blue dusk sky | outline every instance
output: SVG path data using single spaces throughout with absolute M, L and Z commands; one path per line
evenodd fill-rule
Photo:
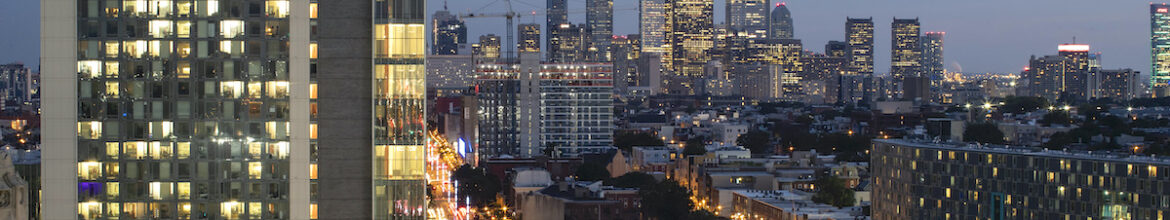
M 873 17 L 876 25 L 876 64 L 878 72 L 887 72 L 889 64 L 890 23 L 894 17 L 906 18 L 919 17 L 923 31 L 946 31 L 945 46 L 946 67 L 952 71 L 975 72 L 1017 72 L 1026 65 L 1029 55 L 1056 54 L 1056 44 L 1073 42 L 1091 44 L 1093 52 L 1101 52 L 1104 68 L 1134 68 L 1148 75 L 1150 58 L 1148 1 L 1117 0 L 1105 1 L 1081 0 L 985 0 L 971 1 L 949 0 L 791 0 L 786 2 L 793 14 L 796 37 L 802 39 L 806 49 L 821 52 L 825 43 L 831 40 L 843 40 L 845 17 Z M 39 53 L 39 0 L 8 0 L 0 9 L 0 52 L 0 63 L 21 62 L 36 66 Z M 637 33 L 637 0 L 615 0 L 615 33 L 620 35 Z M 479 35 L 492 33 L 503 36 L 503 18 L 477 18 L 466 20 L 472 42 L 476 41 Z M 501 2 L 479 10 L 495 0 L 446 0 L 449 9 L 456 14 L 471 11 L 486 12 L 504 12 Z M 544 0 L 513 0 L 513 6 L 517 12 L 543 11 Z M 570 21 L 583 24 L 585 0 L 569 0 Z M 715 0 L 715 23 L 723 23 L 725 0 Z M 544 23 L 544 16 L 537 15 L 518 18 L 517 23 Z M 428 15 L 443 8 L 444 0 L 428 0 Z

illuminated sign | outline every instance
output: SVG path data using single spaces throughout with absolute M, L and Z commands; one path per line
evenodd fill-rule
M 1062 44 L 1058 46 L 1058 51 L 1063 52 L 1086 52 L 1090 50 L 1090 46 L 1086 44 Z

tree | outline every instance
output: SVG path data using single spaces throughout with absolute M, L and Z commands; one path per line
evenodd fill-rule
M 590 181 L 598 181 L 608 179 L 610 176 L 610 174 L 606 167 L 606 165 L 599 162 L 586 161 L 579 166 L 575 174 L 577 176 L 577 180 Z
M 1063 125 L 1068 125 L 1072 124 L 1072 120 L 1068 113 L 1064 111 L 1053 111 L 1044 115 L 1039 122 L 1046 126 L 1050 126 L 1054 124 Z
M 748 149 L 753 153 L 758 154 L 764 154 L 769 153 L 772 149 L 771 136 L 768 132 L 758 131 L 752 131 L 739 136 L 736 141 L 737 145 L 743 146 Z
M 466 164 L 457 169 L 453 175 L 453 178 L 460 183 L 458 189 L 461 194 L 470 196 L 473 204 L 476 206 L 485 206 L 490 205 L 495 200 L 496 196 L 501 190 L 500 181 L 496 176 L 486 172 L 484 168 L 474 168 Z
M 658 137 L 650 133 L 642 132 L 631 132 L 628 131 L 624 132 L 617 132 L 614 137 L 614 146 L 624 151 L 631 151 L 632 147 L 639 146 L 665 146 L 665 143 Z
M 662 220 L 675 219 L 689 219 L 693 205 L 690 199 L 690 191 L 683 187 L 673 180 L 666 180 L 664 181 L 639 190 L 638 193 L 642 200 L 641 202 L 642 206 L 641 208 L 643 215 L 649 219 L 658 219 Z
M 706 137 L 700 136 L 696 136 L 689 139 L 684 143 L 684 152 L 683 150 L 684 155 L 703 155 L 707 152 L 705 147 L 706 143 Z
M 1015 96 L 1011 96 L 1004 99 L 1004 104 L 998 108 L 1001 112 L 1008 113 L 1019 114 L 1033 111 L 1050 106 L 1048 100 L 1042 97 Z
M 631 172 L 624 175 L 611 179 L 605 180 L 604 185 L 606 185 L 623 188 L 639 188 L 639 189 L 651 186 L 654 184 L 658 183 L 656 178 L 648 174 L 641 172 Z
M 819 190 L 812 198 L 812 201 L 819 203 L 827 204 L 835 206 L 839 208 L 842 207 L 852 206 L 855 204 L 854 191 L 846 186 L 843 180 L 835 176 L 827 175 L 816 180 L 815 185 Z
M 994 144 L 1001 144 L 1004 140 L 1004 133 L 998 129 L 997 125 L 990 123 L 974 123 L 966 126 L 963 136 L 964 136 L 964 141 Z
M 557 144 L 553 142 L 547 142 L 544 149 L 542 150 L 545 156 L 550 158 L 556 156 L 556 152 Z

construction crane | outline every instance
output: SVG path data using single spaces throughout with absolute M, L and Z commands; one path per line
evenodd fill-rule
M 480 11 L 498 2 L 503 1 L 506 5 L 507 12 L 501 13 L 463 13 L 458 16 L 462 19 L 469 18 L 481 18 L 502 17 L 506 18 L 506 45 L 501 45 L 502 47 L 506 47 L 506 59 L 511 61 L 514 57 L 514 53 L 515 47 L 513 18 L 517 18 L 521 16 L 514 11 L 510 0 L 498 0 L 488 4 L 476 11 Z
M 516 31 L 513 21 L 515 18 L 519 18 L 524 14 L 516 13 L 513 8 L 511 0 L 496 0 L 474 11 L 481 11 L 499 2 L 503 2 L 506 6 L 507 11 L 502 13 L 471 13 L 471 12 L 459 14 L 460 19 L 475 18 L 495 18 L 504 17 L 506 20 L 506 45 L 501 45 L 501 47 L 506 47 L 506 60 L 512 60 L 516 57 L 514 49 L 516 49 L 514 37 L 514 31 Z M 538 11 L 534 10 L 527 14 L 535 18 L 538 15 L 548 14 L 544 11 Z M 613 11 L 631 11 L 639 9 L 637 8 L 623 8 L 619 9 L 613 9 Z M 567 11 L 566 14 L 575 14 L 584 13 L 587 11 L 581 10 L 577 11 Z M 541 7 L 521 1 L 516 2 L 536 8 L 540 8 Z M 553 27 L 545 27 L 549 29 Z

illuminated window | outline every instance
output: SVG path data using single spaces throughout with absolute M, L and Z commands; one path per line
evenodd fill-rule
M 190 143 L 188 142 L 179 142 L 175 145 L 177 145 L 177 158 L 180 159 L 187 159 L 190 155 Z
M 180 1 L 179 3 L 175 4 L 175 6 L 178 12 L 177 11 L 177 16 L 182 17 L 189 17 L 191 13 L 192 7 L 192 3 L 188 1 Z
M 162 41 L 156 40 L 154 41 L 150 41 L 150 47 L 149 52 L 151 57 L 166 57 L 170 55 L 172 48 L 172 43 L 169 41 Z
M 191 22 L 189 21 L 178 21 L 176 27 L 176 32 L 178 37 L 181 38 L 188 38 L 190 37 L 191 29 Z
M 316 43 L 310 43 L 310 52 L 309 52 L 311 60 L 312 59 L 317 59 L 318 57 L 318 44 Z
M 177 184 L 177 191 L 178 199 L 190 199 L 191 192 L 190 191 L 190 183 L 188 182 L 180 182 L 178 183 Z
M 172 21 L 168 20 L 151 20 L 149 23 L 149 35 L 155 38 L 165 38 L 170 36 L 173 34 L 172 27 Z
M 106 145 L 106 157 L 110 159 L 117 159 L 119 155 L 119 149 L 120 151 L 119 143 L 117 142 L 107 142 Z
M 151 199 L 161 200 L 162 199 L 170 199 L 173 193 L 172 184 L 168 182 L 149 182 L 149 195 Z
M 225 38 L 232 38 L 243 35 L 244 31 L 244 22 L 240 20 L 225 20 L 220 22 L 220 35 Z
M 313 123 L 314 124 L 310 124 L 310 139 L 318 139 L 317 124 Z
M 105 56 L 107 57 L 116 58 L 119 54 L 120 50 L 119 45 L 120 45 L 118 41 L 110 41 L 105 43 Z
M 318 3 L 310 3 L 309 12 L 310 10 L 310 17 L 311 19 L 315 19 L 318 18 Z
M 204 1 L 196 1 L 196 2 L 202 10 L 199 10 L 199 16 L 210 16 L 215 15 L 218 11 L 219 7 L 218 2 L 218 0 L 208 0 Z
M 283 18 L 288 16 L 289 10 L 289 2 L 286 0 L 271 0 L 266 2 L 266 15 L 273 18 Z
M 318 168 L 317 164 L 310 164 L 310 179 L 318 179 Z
M 147 11 L 147 5 L 145 0 L 126 0 L 122 2 L 123 8 L 123 12 L 127 13 L 130 16 L 144 16 Z
M 314 204 L 310 204 L 310 219 L 318 219 L 318 213 L 317 204 L 313 203 Z
M 148 10 L 150 15 L 162 18 L 169 17 L 172 13 L 172 4 L 170 0 L 151 0 L 149 3 Z
M 78 204 L 78 213 L 80 218 L 85 220 L 101 218 L 102 216 L 102 204 L 97 202 L 82 202 Z
M 84 180 L 94 180 L 99 179 L 102 175 L 102 162 L 78 162 L 78 178 Z
M 260 179 L 262 176 L 263 166 L 261 162 L 250 162 L 249 165 L 249 177 L 252 179 Z
M 150 132 L 150 137 L 155 138 L 166 138 L 171 136 L 173 130 L 174 124 L 173 122 L 165 121 L 158 122 L 151 122 L 149 126 Z
M 109 78 L 118 78 L 119 70 L 119 65 L 117 61 L 106 61 L 105 64 L 105 68 L 104 77 Z
M 220 209 L 221 217 L 225 219 L 239 219 L 243 218 L 244 210 L 244 204 L 234 201 L 229 201 L 227 202 L 222 202 L 220 205 Z
M 98 121 L 93 121 L 89 122 L 78 122 L 78 136 L 83 139 L 96 139 L 102 137 L 102 122 Z
M 250 98 L 256 99 L 260 99 L 262 95 L 262 82 L 249 82 L 247 85 L 247 97 Z
M 289 92 L 288 88 L 289 82 L 287 81 L 273 81 L 266 83 L 267 87 L 267 94 L 269 98 L 274 98 L 278 99 L 287 98 Z
M 220 83 L 220 96 L 227 98 L 240 98 L 243 94 L 243 83 L 239 81 L 225 81 Z
M 187 202 L 184 202 L 179 204 L 178 211 L 179 209 L 178 215 L 179 219 L 190 219 L 191 211 L 191 204 Z
M 258 202 L 252 202 L 248 204 L 248 210 L 249 218 L 252 219 L 260 219 L 262 215 L 263 206 Z
M 141 40 L 136 41 L 127 41 L 123 42 L 123 49 L 125 53 L 135 58 L 140 58 L 147 55 L 147 51 L 148 47 L 147 45 L 147 41 Z
M 125 155 L 125 159 L 145 159 L 148 155 L 147 150 L 148 147 L 146 142 L 138 141 L 134 142 L 123 142 L 123 154 Z
M 85 61 L 78 61 L 78 73 L 80 78 L 97 78 L 102 72 L 102 62 L 94 60 L 89 60 Z
M 178 62 L 177 69 L 177 77 L 180 78 L 190 78 L 191 67 L 190 63 L 185 61 L 180 61 L 182 62 Z
M 310 99 L 317 99 L 318 96 L 317 95 L 318 90 L 317 89 L 317 84 L 315 83 L 311 83 L 309 88 L 310 90 Z

